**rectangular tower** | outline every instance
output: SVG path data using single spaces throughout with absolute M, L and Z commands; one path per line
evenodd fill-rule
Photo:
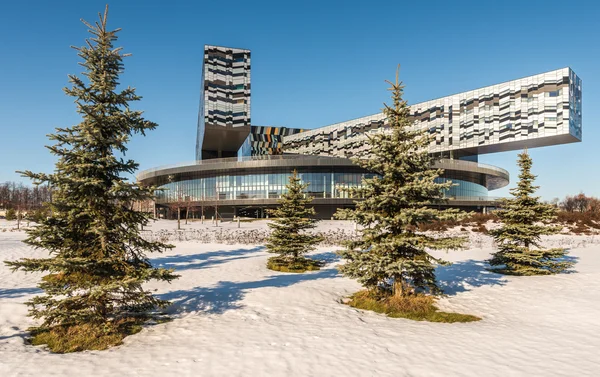
M 201 92 L 196 149 L 196 160 L 215 158 L 235 157 L 239 148 L 249 134 L 251 121 L 250 110 L 251 79 L 250 74 L 251 67 L 250 50 L 206 45 L 204 49 L 204 54 L 201 85 Z

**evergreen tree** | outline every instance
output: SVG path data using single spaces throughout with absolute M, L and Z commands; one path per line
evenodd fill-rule
M 126 144 L 132 135 L 154 129 L 158 125 L 144 119 L 141 111 L 130 110 L 129 103 L 141 99 L 133 88 L 117 89 L 123 68 L 121 48 L 113 48 L 119 29 L 107 31 L 108 6 L 99 21 L 92 25 L 82 20 L 93 36 L 86 41 L 87 45 L 76 49 L 83 62 L 85 81 L 73 75 L 68 76 L 72 87 L 63 90 L 74 99 L 83 122 L 69 128 L 57 128 L 57 133 L 48 136 L 56 144 L 47 148 L 59 158 L 53 174 L 22 172 L 38 184 L 45 182 L 53 187 L 53 195 L 48 218 L 41 217 L 39 226 L 29 230 L 25 242 L 34 247 L 48 250 L 51 257 L 39 259 L 24 259 L 6 263 L 15 270 L 47 272 L 38 286 L 45 292 L 29 301 L 30 315 L 44 321 L 38 331 L 91 325 L 105 329 L 125 318 L 143 318 L 148 311 L 169 304 L 143 289 L 142 284 L 150 280 L 170 281 L 177 277 L 171 270 L 153 268 L 145 253 L 163 251 L 173 246 L 147 241 L 140 236 L 139 227 L 149 222 L 148 214 L 134 211 L 130 203 L 147 200 L 153 197 L 154 187 L 141 187 L 122 176 L 133 173 L 138 167 L 138 163 L 116 156 L 127 151 Z
M 32 212 L 28 213 L 28 219 L 37 223 L 41 223 L 44 219 L 50 215 L 49 205 L 48 203 L 44 203 L 43 205 L 36 209 Z
M 312 198 L 306 197 L 303 191 L 307 188 L 309 184 L 303 184 L 294 169 L 286 187 L 286 191 L 278 202 L 279 207 L 268 212 L 274 218 L 268 225 L 272 230 L 266 245 L 268 252 L 278 254 L 280 256 L 270 258 L 268 264 L 269 268 L 280 271 L 299 272 L 318 269 L 319 265 L 317 262 L 303 257 L 306 253 L 314 249 L 316 244 L 322 240 L 320 236 L 305 232 L 315 227 L 318 220 L 311 217 L 315 215 L 315 209 L 307 206 L 312 202 Z
M 443 211 L 430 206 L 443 200 L 443 192 L 452 186 L 451 182 L 440 183 L 435 180 L 443 171 L 431 168 L 432 158 L 427 151 L 431 138 L 426 130 L 413 129 L 409 114 L 409 107 L 402 97 L 404 88 L 397 75 L 395 83 L 390 82 L 393 102 L 393 107 L 386 105 L 384 110 L 389 128 L 384 132 L 369 136 L 368 142 L 371 146 L 369 158 L 355 160 L 356 164 L 376 174 L 373 178 L 364 178 L 361 187 L 348 190 L 353 197 L 364 198 L 356 203 L 356 208 L 338 211 L 337 218 L 350 219 L 363 226 L 360 240 L 346 242 L 344 250 L 338 253 L 348 262 L 340 266 L 340 271 L 346 276 L 356 279 L 378 297 L 405 297 L 414 293 L 419 289 L 436 294 L 440 292 L 435 275 L 435 263 L 444 264 L 445 262 L 430 255 L 427 249 L 447 249 L 460 247 L 464 240 L 459 238 L 432 237 L 416 231 L 419 225 L 434 221 L 460 218 L 460 212 L 452 209 Z
M 17 219 L 17 215 L 15 209 L 13 208 L 11 208 L 6 211 L 6 215 L 5 216 L 6 220 L 10 221 L 15 220 Z
M 561 248 L 549 249 L 540 248 L 540 236 L 554 234 L 560 231 L 560 227 L 548 225 L 556 218 L 556 207 L 542 202 L 539 197 L 532 196 L 540 186 L 532 186 L 536 176 L 531 173 L 532 159 L 525 150 L 519 157 L 518 164 L 520 168 L 519 181 L 516 188 L 509 190 L 514 197 L 510 199 L 504 199 L 502 204 L 503 210 L 496 212 L 502 223 L 501 228 L 490 231 L 496 242 L 499 249 L 488 262 L 493 266 L 499 266 L 493 270 L 504 274 L 523 275 L 542 275 L 563 272 L 572 266 L 573 262 L 556 259 L 566 256 L 566 250 Z

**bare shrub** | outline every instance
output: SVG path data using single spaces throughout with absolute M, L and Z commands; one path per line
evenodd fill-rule
M 560 211 L 557 215 L 557 223 L 566 227 L 572 232 L 576 234 L 590 234 L 592 230 L 600 230 L 600 213 L 588 211 L 584 212 L 572 211 L 574 212 Z
M 193 241 L 203 243 L 233 244 L 256 245 L 265 244 L 270 233 L 270 230 L 262 230 L 254 229 L 250 230 L 228 229 L 220 229 L 216 230 L 208 229 L 196 229 L 192 230 L 162 230 L 154 231 L 148 230 L 143 232 L 143 237 L 149 241 L 172 242 Z M 358 234 L 354 231 L 348 231 L 338 229 L 321 232 L 314 232 L 323 239 L 319 244 L 321 246 L 340 246 L 344 241 L 358 239 Z

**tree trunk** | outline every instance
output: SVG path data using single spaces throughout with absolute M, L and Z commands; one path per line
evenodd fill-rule
M 396 278 L 394 284 L 394 291 L 393 293 L 395 297 L 400 298 L 404 296 L 405 295 L 405 291 L 404 282 L 402 281 L 402 277 L 398 277 L 400 278 Z
M 178 207 L 177 210 L 177 226 L 178 228 L 176 229 L 180 230 L 180 207 Z

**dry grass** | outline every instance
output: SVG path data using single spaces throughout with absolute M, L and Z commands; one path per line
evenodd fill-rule
M 474 225 L 472 224 L 480 225 L 485 224 L 489 221 L 492 220 L 491 221 L 495 222 L 499 220 L 497 216 L 495 214 L 491 213 L 486 214 L 482 213 L 473 213 L 468 217 L 466 218 L 461 221 L 461 224 L 467 224 Z
M 420 294 L 397 298 L 396 296 L 378 297 L 370 292 L 366 291 L 360 291 L 351 296 L 348 305 L 359 309 L 375 311 L 375 312 L 385 314 L 390 317 L 397 318 L 403 318 L 420 321 L 439 322 L 449 323 L 478 321 L 482 319 L 472 315 L 454 313 L 440 312 L 436 306 L 434 297 Z
M 280 257 L 270 257 L 267 263 L 267 268 L 272 270 L 281 272 L 302 273 L 308 271 L 313 271 L 320 270 L 321 262 L 306 258 L 299 258 L 292 260 Z
M 488 230 L 487 227 L 483 224 L 480 225 L 472 228 L 473 230 L 473 231 L 485 234 L 488 234 Z
M 600 230 L 600 213 L 592 212 L 572 212 L 560 211 L 557 215 L 557 223 L 567 227 L 572 232 L 576 234 L 590 234 L 594 231 Z
M 418 230 L 423 231 L 445 231 L 456 226 L 460 226 L 460 231 L 466 231 L 470 229 L 475 232 L 489 234 L 486 224 L 490 221 L 495 222 L 499 222 L 499 218 L 493 213 L 489 214 L 477 213 L 473 212 L 463 219 L 459 221 L 440 221 L 427 224 L 420 224 Z M 596 212 L 571 212 L 561 211 L 557 213 L 557 217 L 555 224 L 567 227 L 569 231 L 575 234 L 584 234 L 589 235 L 600 231 L 600 213 Z
M 461 220 L 457 221 L 458 220 L 437 221 L 429 223 L 419 224 L 418 231 L 431 231 L 442 232 L 457 226 L 461 226 L 461 231 L 466 231 L 466 226 L 471 226 L 473 231 L 483 233 L 487 233 L 488 231 L 485 225 L 488 221 L 498 222 L 498 217 L 494 214 L 487 214 L 472 212 L 468 216 Z
M 452 220 L 448 220 L 446 221 L 436 221 L 429 223 L 423 223 L 419 224 L 418 229 L 418 230 L 423 232 L 427 231 L 442 232 L 447 230 L 459 224 L 459 222 L 457 221 Z
M 67 326 L 68 325 L 55 326 L 51 328 L 35 328 L 31 329 L 31 334 L 30 343 L 35 346 L 40 345 L 46 345 L 53 353 L 64 353 L 77 352 L 87 350 L 104 350 L 114 346 L 120 345 L 125 337 L 141 331 L 144 320 L 135 318 L 127 318 L 114 323 L 112 322 L 104 324 L 83 324 Z

